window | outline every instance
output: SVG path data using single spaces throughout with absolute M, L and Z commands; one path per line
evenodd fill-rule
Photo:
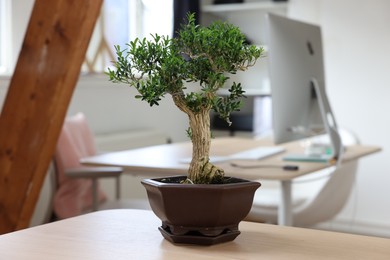
M 138 37 L 143 38 L 143 37 L 150 38 L 152 34 L 159 33 L 157 34 L 171 36 L 173 29 L 173 0 L 105 0 L 102 14 L 97 23 L 93 37 L 90 44 L 82 71 L 87 72 L 97 72 L 104 71 L 111 63 L 115 58 L 115 52 L 114 45 L 119 45 L 124 49 L 126 43 Z
M 86 55 L 86 59 L 82 68 L 82 72 L 103 72 L 111 63 L 115 56 L 114 44 L 124 45 L 137 37 L 150 37 L 151 32 L 170 36 L 172 34 L 173 20 L 173 0 L 104 0 L 101 16 L 98 20 Z M 33 6 L 33 0 L 20 0 L 16 1 L 6 0 L 0 0 L 0 75 L 9 74 L 13 71 L 12 67 L 16 62 L 15 58 L 11 49 L 18 50 L 22 43 L 25 28 L 18 28 L 18 26 L 23 27 L 27 25 L 29 19 L 28 15 L 20 15 L 20 10 L 27 14 Z M 11 24 L 11 21 L 18 21 L 18 24 Z M 15 26 L 12 30 L 10 26 Z
M 173 28 L 173 0 L 142 0 L 142 11 L 143 9 L 142 16 L 142 34 L 137 37 L 150 37 L 150 34 L 154 34 L 157 33 L 161 35 L 165 35 L 172 36 Z

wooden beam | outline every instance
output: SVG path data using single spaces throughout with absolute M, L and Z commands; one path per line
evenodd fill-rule
M 56 144 L 80 71 L 94 26 L 100 11 L 102 0 L 36 0 L 33 9 L 19 58 L 9 88 L 0 118 L 0 234 L 28 227 L 49 164 L 52 158 Z

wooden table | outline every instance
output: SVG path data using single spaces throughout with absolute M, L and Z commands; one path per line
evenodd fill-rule
M 82 163 L 87 165 L 102 166 L 120 166 L 124 168 L 127 173 L 137 176 L 152 177 L 179 175 L 187 175 L 188 165 L 180 162 L 180 159 L 191 157 L 192 147 L 191 142 L 178 143 L 154 146 L 143 148 L 103 154 L 83 159 Z M 231 166 L 231 161 L 216 164 L 224 169 L 226 175 L 239 177 L 251 180 L 260 180 L 264 179 L 273 180 L 280 180 L 282 189 L 282 203 L 279 209 L 278 218 L 278 223 L 282 225 L 292 225 L 291 185 L 291 181 L 296 178 L 304 175 L 313 173 L 331 166 L 327 163 L 307 162 L 286 162 L 281 159 L 285 153 L 302 153 L 303 149 L 298 142 L 282 144 L 286 148 L 286 152 L 257 161 L 234 161 L 237 163 L 248 165 L 258 164 L 278 166 L 282 166 L 288 164 L 294 164 L 300 168 L 296 171 L 286 171 L 281 168 L 271 167 L 244 169 Z M 211 155 L 218 156 L 225 156 L 261 146 L 273 146 L 272 140 L 266 139 L 261 139 L 257 140 L 244 138 L 220 138 L 212 140 L 211 149 Z M 343 162 L 347 162 L 352 160 L 356 160 L 364 156 L 380 151 L 380 147 L 372 146 L 353 145 L 355 146 L 348 146 L 343 157 Z
M 287 259 L 291 260 L 298 259 L 377 259 L 389 259 L 390 253 L 390 239 L 372 237 L 273 225 L 245 222 L 241 222 L 240 227 L 241 233 L 234 241 L 211 246 L 179 245 L 172 244 L 163 238 L 157 229 L 161 223 L 157 217 L 150 211 L 122 209 L 95 212 L 77 217 L 7 234 L 0 236 L 0 259 L 25 260 L 60 259 L 110 259 L 114 260 L 127 259 L 140 259 L 144 260 L 153 259 L 243 259 L 247 260 L 254 259 Z

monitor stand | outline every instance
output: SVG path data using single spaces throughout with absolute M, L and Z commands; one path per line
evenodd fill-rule
M 289 154 L 282 158 L 287 161 L 301 161 L 324 162 L 329 162 L 334 161 L 339 164 L 342 156 L 343 148 L 341 138 L 339 134 L 335 118 L 331 109 L 327 96 L 325 92 L 325 88 L 321 88 L 318 82 L 315 78 L 312 78 L 310 83 L 315 92 L 317 97 L 321 115 L 324 126 L 327 134 L 329 135 L 331 148 L 330 151 L 320 154 L 316 153 L 312 154 Z

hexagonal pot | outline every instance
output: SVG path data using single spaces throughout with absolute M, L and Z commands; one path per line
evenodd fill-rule
M 225 183 L 221 184 L 181 184 L 180 182 L 186 179 L 186 176 L 175 176 L 171 177 L 148 179 L 141 181 L 146 189 L 150 205 L 154 213 L 161 219 L 162 225 L 159 229 L 163 236 L 168 240 L 174 243 L 184 243 L 208 245 L 234 240 L 240 233 L 238 226 L 239 222 L 244 219 L 249 212 L 252 206 L 254 194 L 260 183 L 232 177 L 225 177 Z

